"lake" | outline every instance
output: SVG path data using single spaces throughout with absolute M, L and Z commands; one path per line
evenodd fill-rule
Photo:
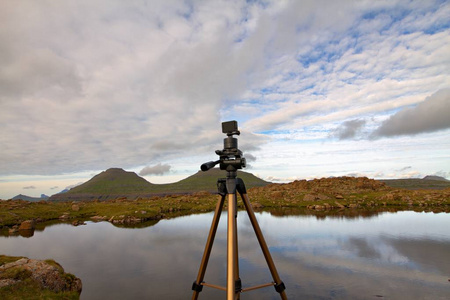
M 264 211 L 256 215 L 281 278 L 285 282 L 287 297 L 293 299 L 450 299 L 450 213 L 420 213 L 409 211 L 395 212 L 376 213 L 371 216 L 325 216 L 303 215 L 277 216 Z M 62 265 L 66 271 L 74 274 L 83 281 L 82 299 L 190 299 L 192 294 L 191 287 L 196 278 L 213 214 L 206 213 L 159 221 L 155 225 L 142 228 L 118 228 L 107 222 L 93 223 L 76 227 L 66 224 L 49 225 L 42 231 L 36 231 L 31 238 L 0 236 L 0 254 L 23 256 L 36 259 L 53 258 Z M 238 214 L 238 225 L 240 272 L 243 288 L 273 281 L 245 211 Z M 222 215 L 205 278 L 205 282 L 226 286 L 226 215 Z M 281 299 L 273 286 L 240 294 L 242 299 Z M 204 287 L 198 299 L 224 299 L 227 294 L 223 291 Z

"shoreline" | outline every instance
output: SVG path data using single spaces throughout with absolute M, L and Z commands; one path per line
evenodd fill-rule
M 9 234 L 26 234 L 28 230 L 33 230 L 42 223 L 51 221 L 66 222 L 75 226 L 82 225 L 84 221 L 108 221 L 114 225 L 130 226 L 148 222 L 152 222 L 184 215 L 213 211 L 220 196 L 204 192 L 191 195 L 170 195 L 162 197 L 140 198 L 136 200 L 129 200 L 123 197 L 114 200 L 104 201 L 50 202 L 30 202 L 22 200 L 8 200 L 0 202 L 0 228 L 2 235 Z M 249 193 L 249 198 L 255 211 L 268 210 L 302 210 L 310 213 L 353 211 L 367 212 L 374 211 L 409 210 L 443 212 L 450 213 L 450 190 L 414 190 L 414 191 L 391 189 L 384 191 L 374 191 L 363 193 L 342 194 L 342 193 L 327 194 L 320 191 L 310 191 L 298 193 L 291 189 L 276 189 L 271 191 L 264 188 L 253 188 Z M 238 208 L 244 208 L 240 198 L 238 197 Z

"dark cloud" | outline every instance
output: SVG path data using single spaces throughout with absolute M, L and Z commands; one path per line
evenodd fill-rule
M 344 122 L 337 128 L 332 132 L 331 136 L 334 137 L 338 138 L 340 140 L 352 139 L 356 137 L 356 136 L 362 129 L 366 123 L 366 121 L 365 120 L 355 119 L 356 120 L 352 120 Z
M 153 175 L 162 175 L 170 171 L 171 167 L 171 165 L 158 163 L 157 165 L 153 166 L 147 166 L 142 169 L 139 173 L 140 176 Z
M 442 170 L 440 171 L 439 171 L 432 175 L 439 176 L 445 178 L 450 178 L 450 172 L 447 172 Z
M 450 128 L 450 89 L 442 89 L 427 98 L 416 106 L 411 108 L 404 109 L 398 112 L 382 123 L 380 127 L 372 134 L 372 138 L 383 137 L 387 137 L 403 135 L 413 135 L 421 133 L 432 132 Z
M 398 170 L 395 171 L 402 172 L 413 168 L 412 167 L 412 166 L 407 166 L 402 168 Z
M 253 155 L 248 153 L 244 153 L 244 157 L 245 157 L 247 162 L 250 162 L 255 161 L 258 159 Z

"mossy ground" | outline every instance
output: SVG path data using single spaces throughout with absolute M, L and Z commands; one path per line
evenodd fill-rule
M 0 287 L 0 295 L 2 300 L 11 300 L 34 299 L 65 299 L 69 300 L 74 299 L 79 299 L 80 295 L 76 292 L 54 292 L 48 289 L 44 289 L 35 281 L 31 279 L 31 272 L 21 267 L 16 267 L 7 270 L 0 274 L 0 280 L 9 279 L 17 280 L 18 283 L 8 286 Z M 18 260 L 24 257 L 0 255 L 0 266 Z M 45 261 L 60 268 L 62 273 L 64 272 L 61 266 L 53 260 L 47 260 Z M 64 276 L 75 278 L 75 276 L 66 272 Z
M 155 220 L 214 210 L 219 196 L 206 192 L 201 192 L 190 195 L 177 195 L 160 197 L 142 198 L 135 200 L 130 200 L 123 198 L 107 201 L 55 202 L 31 202 L 16 200 L 0 201 L 0 226 L 5 230 L 26 220 L 35 220 L 39 223 L 45 221 L 64 219 L 68 221 L 75 220 L 87 220 L 94 216 L 101 216 L 105 220 L 121 217 L 131 217 L 144 221 Z M 267 209 L 284 207 L 289 208 L 305 208 L 318 210 L 329 209 L 352 209 L 393 208 L 402 209 L 444 211 L 448 212 L 450 208 L 450 189 L 442 190 L 405 190 L 388 188 L 363 190 L 357 189 L 340 192 L 333 188 L 312 187 L 306 188 L 295 188 L 295 184 L 288 184 L 284 185 L 270 185 L 266 187 L 252 188 L 248 192 L 251 203 Z M 238 207 L 244 208 L 239 196 Z

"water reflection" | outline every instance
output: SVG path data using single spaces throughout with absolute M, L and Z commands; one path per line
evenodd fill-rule
M 382 296 L 391 299 L 447 299 L 450 292 L 450 218 L 449 214 L 430 214 L 412 212 L 376 213 L 367 218 L 353 216 L 349 219 L 341 216 L 318 218 L 314 215 L 276 217 L 263 211 L 257 217 L 281 277 L 287 287 L 286 291 L 289 299 L 368 299 Z M 66 224 L 53 225 L 35 233 L 33 238 L 0 238 L 0 254 L 21 255 L 40 259 L 53 258 L 62 264 L 67 271 L 75 274 L 83 280 L 82 299 L 123 299 L 136 298 L 159 299 L 189 299 L 191 294 L 190 288 L 197 274 L 212 217 L 210 213 L 159 221 L 156 225 L 144 228 L 132 229 L 118 228 L 107 222 L 97 223 L 88 222 L 85 226 L 74 227 Z M 247 216 L 243 211 L 238 217 L 240 270 L 244 287 L 270 282 L 271 277 Z M 226 275 L 226 219 L 223 215 L 217 234 L 205 278 L 210 283 L 225 285 Z M 242 294 L 241 299 L 280 299 L 272 287 Z M 226 293 L 205 287 L 200 295 L 200 299 L 223 299 Z

